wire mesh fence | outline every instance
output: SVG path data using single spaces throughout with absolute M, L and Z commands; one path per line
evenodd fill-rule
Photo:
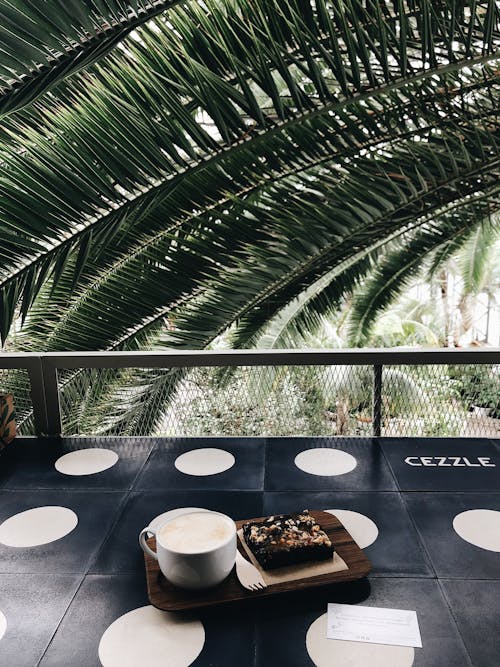
M 431 437 L 448 436 L 471 437 L 500 437 L 500 365 L 439 365 L 386 367 L 385 372 L 383 403 L 382 436 L 424 436 Z M 405 376 L 405 387 L 401 386 L 401 376 Z
M 279 436 L 302 435 L 370 436 L 377 433 L 374 394 L 378 392 L 380 436 L 500 437 L 500 365 L 484 364 L 436 365 L 387 365 L 382 367 L 380 388 L 374 381 L 374 367 L 370 365 L 295 365 L 179 368 L 164 369 L 152 368 L 88 369 L 66 370 L 59 374 L 62 429 L 63 435 L 166 436 Z

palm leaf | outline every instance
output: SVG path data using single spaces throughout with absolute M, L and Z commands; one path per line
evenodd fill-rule
M 96 299 L 96 306 L 104 299 L 110 306 L 115 301 L 122 310 L 124 330 L 130 323 L 130 310 L 125 307 L 123 285 L 127 284 L 128 276 L 134 276 L 158 266 L 158 259 L 172 242 L 178 243 L 179 231 L 186 229 L 192 233 L 194 224 L 200 225 L 200 215 L 195 211 L 203 208 L 208 211 L 215 206 L 211 221 L 204 215 L 203 228 L 207 228 L 207 224 L 217 224 L 216 235 L 221 236 L 219 217 L 233 199 L 227 193 L 239 188 L 245 195 L 266 186 L 268 179 L 265 174 L 255 174 L 255 155 L 250 151 L 238 153 L 240 174 L 237 180 L 230 178 L 231 162 L 223 162 L 210 172 L 210 182 L 205 171 L 198 171 L 189 178 L 186 176 L 163 205 L 144 215 L 142 220 L 131 225 L 131 244 L 126 234 L 115 237 L 102 256 L 96 264 L 90 264 L 84 274 L 85 288 L 81 291 L 74 292 L 74 281 L 70 276 L 64 281 L 62 293 L 72 295 L 76 318 L 79 310 L 85 310 L 88 299 Z M 410 115 L 408 122 L 412 126 L 408 131 L 405 125 L 396 130 L 392 129 L 400 116 L 418 108 L 409 92 L 404 97 L 405 107 L 401 107 L 397 98 L 392 113 L 390 108 L 380 112 L 380 119 L 375 123 L 376 107 L 356 109 L 348 106 L 349 114 L 320 124 L 316 118 L 314 127 L 318 132 L 322 145 L 316 149 L 313 143 L 314 135 L 310 132 L 296 136 L 308 146 L 308 153 L 296 156 L 295 161 L 289 166 L 287 159 L 290 154 L 285 144 L 270 141 L 266 146 L 266 162 L 272 164 L 274 173 L 282 173 L 282 178 L 328 160 L 330 151 L 339 157 L 355 155 L 362 148 L 367 150 L 388 139 L 401 140 L 404 136 L 432 131 L 440 117 L 435 111 L 432 117 L 424 104 L 425 120 L 428 124 L 427 131 L 422 125 L 423 120 L 417 115 Z M 73 332 L 68 329 L 68 343 L 65 338 L 63 326 L 57 326 L 58 310 L 51 293 L 49 305 L 36 319 L 42 322 L 41 338 L 44 349 L 51 349 L 50 339 L 63 346 L 70 346 Z M 147 306 L 154 315 L 156 300 L 151 308 L 147 293 L 137 300 L 135 289 L 129 292 L 132 308 L 135 300 L 139 304 L 138 315 Z M 372 125 L 380 129 L 367 138 L 360 128 Z M 74 330 L 82 332 L 88 321 L 84 316 L 82 321 L 75 321 Z M 98 341 L 91 330 L 89 340 L 91 345 L 106 346 L 105 341 Z M 452 113 L 451 107 L 441 126 L 448 127 Z M 330 135 L 333 140 L 343 131 L 342 143 L 327 141 Z M 224 232 L 229 240 L 238 238 L 235 227 L 232 234 Z M 99 249 L 106 242 L 96 235 L 95 242 Z M 473 78 L 472 88 L 462 93 L 470 96 L 477 84 Z M 165 226 L 165 219 L 173 221 L 181 212 L 178 222 Z M 194 216 L 183 212 L 196 205 Z M 80 340 L 80 349 L 86 347 L 85 341 Z M 206 270 L 206 265 L 200 263 L 199 270 Z M 65 299 L 61 296 L 62 308 L 66 307 Z M 352 116 L 355 112 L 358 117 L 354 122 Z M 245 239 L 243 224 L 240 231 Z M 159 280 L 156 284 L 160 285 L 167 282 Z M 179 294 L 186 294 L 187 286 Z M 70 274 L 75 270 L 70 263 Z M 182 277 L 182 268 L 177 276 Z M 492 113 L 487 107 L 485 113 Z M 139 282 L 136 289 L 142 289 Z
M 500 232 L 500 226 L 494 216 L 485 220 L 477 228 L 472 236 L 466 240 L 458 257 L 458 262 L 463 283 L 463 298 L 473 294 L 479 294 L 485 285 L 485 280 L 490 262 L 493 258 L 493 254 L 495 250 L 495 242 Z
M 360 346 L 367 340 L 378 314 L 390 305 L 403 291 L 422 269 L 422 257 L 456 238 L 474 238 L 485 216 L 500 205 L 498 200 L 489 196 L 484 200 L 470 202 L 445 213 L 442 220 L 432 221 L 418 229 L 417 233 L 401 247 L 387 255 L 354 298 L 350 318 L 349 335 L 349 343 L 354 346 Z
M 407 156 L 405 187 L 395 186 L 392 177 L 382 178 L 373 174 L 383 167 L 367 160 L 365 166 L 370 172 L 361 170 L 359 162 L 355 164 L 349 180 L 339 186 L 333 201 L 323 197 L 319 208 L 316 192 L 309 193 L 313 199 L 306 200 L 307 193 L 304 189 L 288 210 L 284 210 L 285 195 L 280 195 L 281 209 L 279 217 L 273 209 L 263 214 L 269 217 L 272 239 L 267 246 L 248 249 L 245 255 L 232 269 L 230 276 L 222 275 L 220 281 L 186 308 L 176 320 L 178 330 L 172 333 L 172 343 L 190 347 L 200 347 L 211 339 L 203 334 L 219 335 L 229 323 L 242 317 L 255 308 L 267 308 L 268 302 L 286 303 L 302 291 L 304 286 L 355 254 L 364 246 L 369 249 L 374 240 L 404 227 L 405 221 L 420 224 L 437 209 L 454 200 L 456 194 L 453 183 L 459 178 L 464 187 L 465 181 L 455 170 L 460 168 L 457 158 L 448 153 L 449 147 L 445 148 L 441 158 L 447 158 L 450 181 L 437 185 L 438 172 L 434 175 L 423 162 L 424 152 L 423 146 L 415 156 Z M 345 202 L 351 202 L 353 192 L 361 190 L 364 182 L 365 201 L 357 202 L 358 208 L 345 209 Z M 476 146 L 477 135 L 469 147 L 477 151 L 475 174 L 482 169 L 484 151 Z M 291 240 L 287 239 L 285 230 L 288 226 L 290 219 L 294 219 L 294 227 L 297 237 Z M 436 158 L 436 146 L 425 146 L 429 164 Z M 386 211 L 381 206 L 377 189 L 381 190 L 384 184 Z M 369 200 L 379 205 L 378 218 L 373 219 Z M 426 177 L 428 201 L 420 189 L 423 173 Z M 463 166 L 470 170 L 469 156 L 460 158 Z M 495 179 L 486 178 L 485 187 L 494 187 Z M 309 202 L 313 218 L 305 216 Z M 412 163 L 414 183 L 408 179 Z M 330 186 L 330 178 L 325 176 L 323 186 Z M 470 185 L 475 191 L 477 182 L 474 176 Z M 400 199 L 399 206 L 395 206 L 394 195 Z M 319 182 L 314 181 L 315 192 L 320 188 Z M 394 159 L 401 163 L 402 155 Z M 460 153 L 464 148 L 456 146 Z M 494 163 L 499 158 L 492 157 Z
M 50 120 L 50 138 L 24 129 L 22 147 L 8 149 L 2 157 L 7 168 L 3 184 L 4 216 L 7 233 L 15 231 L 16 235 L 6 243 L 4 257 L 17 257 L 4 276 L 3 308 L 6 313 L 3 336 L 15 311 L 18 295 L 24 295 L 24 314 L 34 299 L 41 278 L 57 267 L 59 277 L 72 252 L 80 252 L 80 258 L 92 257 L 92 246 L 86 237 L 92 231 L 94 247 L 99 245 L 100 233 L 109 240 L 110 234 L 141 219 L 145 211 L 152 211 L 166 200 L 180 171 L 206 170 L 207 158 L 214 164 L 222 162 L 222 154 L 236 157 L 244 151 L 257 151 L 275 137 L 281 138 L 291 149 L 304 124 L 335 109 L 343 109 L 349 100 L 338 99 L 339 88 L 334 76 L 318 78 L 317 66 L 312 70 L 310 51 L 324 54 L 330 40 L 322 33 L 327 21 L 330 35 L 350 36 L 346 53 L 340 52 L 337 67 L 349 71 L 350 96 L 367 98 L 382 90 L 387 94 L 408 84 L 397 80 L 401 63 L 391 65 L 391 83 L 366 92 L 373 80 L 374 64 L 353 75 L 353 63 L 363 59 L 364 45 L 362 38 L 372 18 L 359 3 L 351 3 L 349 15 L 336 12 L 326 20 L 324 13 L 306 11 L 302 4 L 273 3 L 273 12 L 263 0 L 259 10 L 241 21 L 242 7 L 215 5 L 208 10 L 200 7 L 174 9 L 169 15 L 169 24 L 157 19 L 155 29 L 143 27 L 138 44 L 127 43 L 127 50 L 109 56 L 105 65 L 95 66 L 91 78 L 81 76 L 65 94 L 72 103 L 61 104 L 48 99 L 45 106 L 46 121 Z M 477 47 L 478 60 L 488 59 L 481 36 L 482 24 L 474 13 L 471 45 Z M 457 46 L 452 61 L 440 61 L 437 71 L 458 70 L 465 64 L 459 60 L 461 48 Z M 310 93 L 296 81 L 299 65 L 316 83 Z M 196 118 L 205 113 L 215 125 L 220 138 L 216 140 Z M 300 53 L 297 30 L 309 35 L 308 54 Z M 415 67 L 414 81 L 430 80 L 433 71 Z M 394 40 L 400 15 L 395 15 L 388 20 Z M 252 86 L 267 93 L 263 108 Z M 247 80 L 244 94 L 230 80 Z M 360 21 L 355 40 L 350 30 L 354 21 Z M 249 133 L 249 121 L 261 129 Z M 319 105 L 317 96 L 327 97 L 327 102 Z M 286 85 L 284 89 L 277 85 L 278 78 Z M 198 50 L 200 42 L 211 47 Z M 34 239 L 39 239 L 38 249 L 33 248 Z M 80 261 L 76 270 L 81 271 L 84 261 Z M 137 144 L 142 149 L 136 157 Z
M 229 309 L 249 302 L 249 288 L 254 289 L 256 282 L 265 286 L 263 291 L 273 293 L 272 288 L 276 278 L 275 268 L 268 266 L 268 257 L 263 255 L 259 271 L 265 271 L 263 276 L 255 274 L 258 266 L 253 260 L 251 273 L 249 274 L 248 260 L 249 256 L 247 247 L 246 254 L 237 262 L 233 262 L 228 268 L 228 275 L 221 275 L 216 283 L 212 280 L 212 291 L 210 295 L 205 294 L 194 298 L 186 304 L 186 308 L 177 312 L 175 307 L 171 308 L 173 320 L 179 329 L 169 333 L 164 344 L 180 343 L 188 347 L 204 345 L 208 344 L 222 328 L 227 328 L 236 318 L 234 313 Z M 352 182 L 342 182 L 338 187 L 338 191 L 335 196 L 329 193 L 330 203 L 327 195 L 331 187 L 331 176 L 330 171 L 323 181 L 318 177 L 313 183 L 314 189 L 311 194 L 316 198 L 321 187 L 325 188 L 325 194 L 322 198 L 324 210 L 320 225 L 317 230 L 318 246 L 317 251 L 324 255 L 324 250 L 319 248 L 319 238 L 323 239 L 324 244 L 325 230 L 332 224 L 330 219 L 331 213 L 329 203 L 337 213 L 340 208 L 337 202 L 345 200 L 345 191 L 358 189 L 359 179 L 366 180 L 367 172 L 359 174 L 360 166 L 359 162 L 351 167 L 354 177 Z M 476 181 L 477 164 L 487 152 L 487 148 L 483 145 L 478 149 L 478 136 L 474 134 L 471 138 L 471 146 L 476 152 L 476 157 L 470 155 L 466 158 L 459 159 L 459 151 L 452 160 L 448 153 L 448 147 L 441 146 L 442 153 L 441 158 L 442 162 L 440 168 L 435 167 L 436 151 L 437 145 L 426 146 L 428 164 L 434 167 L 436 174 L 440 176 L 445 169 L 445 155 L 448 163 L 448 180 L 443 186 L 452 194 L 451 184 L 457 177 L 456 170 L 462 162 L 464 173 L 459 174 L 462 184 L 465 171 L 471 169 L 474 176 L 473 181 Z M 374 182 L 372 174 L 373 189 L 376 193 L 377 201 L 386 201 L 387 211 L 389 219 L 396 214 L 396 222 L 393 233 L 398 233 L 401 223 L 401 211 L 395 210 L 394 203 L 390 204 L 390 196 L 394 189 L 392 179 L 385 176 Z M 274 245 L 266 251 L 265 255 L 271 253 L 271 257 L 292 257 L 291 253 L 295 253 L 294 262 L 298 260 L 297 251 L 297 243 L 290 239 L 277 233 L 276 224 L 271 227 Z M 414 174 L 415 186 L 406 185 L 409 194 L 414 192 L 416 201 L 422 202 L 422 193 L 416 191 L 423 173 L 429 182 L 429 187 L 434 198 L 435 194 L 431 174 L 427 173 L 426 166 L 420 158 L 419 169 L 414 168 Z M 348 236 L 342 243 L 331 238 L 330 245 L 338 259 L 340 249 L 350 250 L 352 256 L 352 249 L 357 247 L 359 242 L 353 241 L 352 230 L 347 226 L 345 230 Z M 177 384 L 159 374 L 157 380 L 158 394 L 166 401 Z M 367 245 L 366 250 L 357 256 L 353 254 L 353 276 L 356 277 L 360 268 L 365 267 L 368 254 L 373 248 L 373 242 Z M 339 270 L 337 282 L 331 282 L 338 295 L 345 293 L 346 288 L 342 289 L 342 285 L 350 274 L 344 270 L 347 268 L 336 261 Z M 411 205 L 408 195 L 399 187 L 395 191 L 399 193 L 403 209 Z M 277 199 L 283 204 L 290 196 L 290 191 L 285 191 L 284 186 L 277 191 Z M 362 214 L 357 225 L 358 238 L 362 239 L 359 233 L 367 223 L 366 217 Z M 140 378 L 143 388 L 148 386 L 145 376 L 150 375 L 149 380 L 155 382 L 154 373 L 147 373 Z M 290 265 L 287 260 L 281 269 L 284 279 L 290 275 Z M 307 240 L 310 244 L 311 231 L 310 220 L 306 220 L 303 225 L 308 234 Z M 290 210 L 284 211 L 283 220 L 284 224 L 289 224 L 290 218 Z M 387 170 L 388 164 L 383 167 L 381 163 L 375 170 L 372 165 L 372 171 L 379 173 Z M 218 324 L 222 315 L 224 324 L 220 329 L 214 330 L 214 317 Z M 380 232 L 384 229 L 387 235 L 387 228 L 383 226 L 376 226 L 379 230 L 375 236 L 382 243 Z M 133 411 L 146 410 L 139 398 Z M 130 424 L 124 410 L 121 423 Z M 310 258 L 307 253 L 301 261 L 305 264 L 310 263 Z M 236 304 L 231 298 L 232 288 L 238 297 Z M 293 199 L 290 203 L 292 209 L 297 206 L 297 199 Z M 219 257 L 217 268 L 218 273 L 222 273 L 222 268 Z M 304 213 L 302 207 L 295 210 L 295 215 Z M 455 227 L 452 231 L 459 234 L 463 230 L 459 227 Z M 381 199 L 380 193 L 385 185 L 385 198 Z M 220 286 L 220 297 L 214 289 L 216 284 Z M 300 253 L 311 250 L 310 246 L 305 246 Z M 371 164 L 369 160 L 365 160 L 364 167 L 368 168 Z M 436 200 L 442 205 L 441 191 Z M 246 212 L 256 214 L 256 209 L 252 208 Z M 275 253 L 279 246 L 283 246 L 281 253 Z M 102 311 L 99 316 L 101 321 L 105 320 Z M 318 207 L 311 207 L 311 214 L 316 211 Z M 393 158 L 399 162 L 400 156 L 396 154 Z M 301 192 L 301 201 L 304 202 L 304 192 Z M 268 213 L 271 209 L 267 205 L 264 209 Z M 184 321 L 184 330 L 178 326 Z M 279 245 L 275 238 L 283 239 Z M 346 286 L 352 287 L 352 280 Z M 247 308 L 247 315 L 253 309 Z M 140 391 L 136 396 L 145 395 Z M 380 223 L 388 223 L 384 218 Z M 294 228 L 298 229 L 298 224 L 294 224 Z M 202 326 L 198 326 L 198 321 L 202 322 Z M 355 224 L 355 217 L 350 221 Z M 134 408 L 129 402 L 129 409 Z M 248 279 L 246 274 L 252 275 Z M 245 288 L 241 294 L 243 284 Z M 329 225 L 324 226 L 327 220 Z M 439 240 L 442 244 L 442 235 Z M 224 294 L 224 303 L 221 295 Z M 482 166 L 487 169 L 487 164 Z M 405 173 L 410 173 L 408 168 Z M 277 296 L 277 290 L 273 292 Z M 168 385 L 168 391 L 164 388 Z M 409 158 L 410 163 L 414 162 Z
M 134 29 L 178 2 L 180 0 L 108 0 L 104 3 L 99 0 L 66 0 L 63 4 L 57 0 L 45 0 L 42 6 L 32 0 L 1 0 L 0 6 L 0 116 L 13 112 L 31 103 L 56 85 L 63 79 L 102 58 Z

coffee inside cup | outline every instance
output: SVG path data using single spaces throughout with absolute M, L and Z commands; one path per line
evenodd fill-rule
M 165 548 L 175 552 L 189 554 L 210 551 L 228 542 L 236 530 L 234 524 L 222 515 L 210 512 L 194 512 L 176 517 L 164 524 L 157 533 L 157 538 Z

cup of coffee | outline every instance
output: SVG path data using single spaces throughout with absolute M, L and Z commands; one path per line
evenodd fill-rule
M 171 518 L 155 529 L 146 526 L 139 535 L 139 542 L 143 550 L 158 561 L 162 573 L 172 584 L 185 589 L 195 590 L 213 587 L 221 583 L 230 573 L 235 563 L 237 546 L 236 525 L 231 518 L 221 513 L 209 511 L 196 511 Z M 156 552 L 151 549 L 145 540 L 152 534 L 156 536 Z

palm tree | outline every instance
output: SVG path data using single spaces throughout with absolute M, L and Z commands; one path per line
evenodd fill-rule
M 499 247 L 496 242 L 500 232 L 497 216 L 493 215 L 484 221 L 479 217 L 461 234 L 444 243 L 438 245 L 436 251 L 421 249 L 429 247 L 429 236 L 426 230 L 422 231 L 408 244 L 391 249 L 387 247 L 386 252 L 368 278 L 356 291 L 349 314 L 348 341 L 353 345 L 373 343 L 370 338 L 378 316 L 394 302 L 417 277 L 427 278 L 431 284 L 437 286 L 441 299 L 439 334 L 436 344 L 447 347 L 453 338 L 454 344 L 459 345 L 459 339 L 473 326 L 473 307 L 476 297 L 486 290 L 490 299 L 494 299 L 495 282 L 493 274 Z M 453 324 L 454 305 L 448 293 L 449 273 L 457 274 L 461 283 L 461 292 L 457 304 L 462 320 Z M 433 307 L 436 315 L 436 303 Z
M 58 0 L 44 3 L 43 13 L 29 0 L 0 0 L 0 161 L 1 268 L 0 287 L 1 337 L 9 349 L 50 350 L 85 349 L 138 349 L 155 346 L 203 349 L 231 327 L 234 345 L 249 346 L 265 332 L 269 323 L 307 293 L 294 319 L 294 327 L 329 311 L 389 252 L 402 247 L 420 255 L 435 251 L 463 235 L 498 208 L 497 96 L 498 66 L 498 8 L 494 0 L 314 0 L 211 0 L 186 2 L 71 0 L 63 11 Z M 176 377 L 155 372 L 132 375 L 139 383 L 131 403 L 137 424 L 146 409 L 140 392 L 163 394 L 175 388 Z M 67 397 L 97 397 L 77 373 L 62 378 Z M 114 373 L 103 398 L 106 403 L 132 374 Z

